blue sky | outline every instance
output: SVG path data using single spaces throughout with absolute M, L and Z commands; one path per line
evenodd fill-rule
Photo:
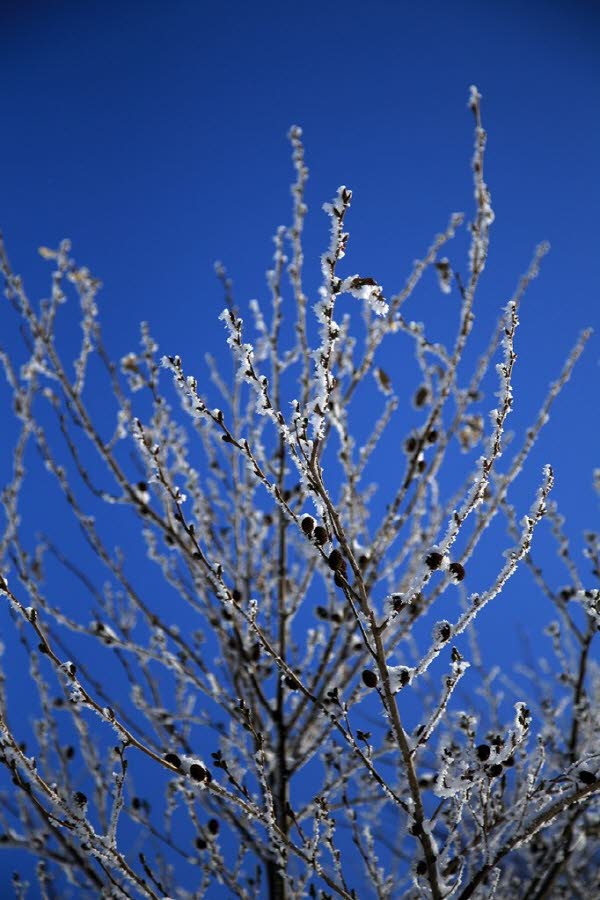
M 216 258 L 225 261 L 241 308 L 251 297 L 267 297 L 264 274 L 270 263 L 274 229 L 289 220 L 291 169 L 286 133 L 291 123 L 303 126 L 308 167 L 307 286 L 315 291 L 329 224 L 320 207 L 342 183 L 354 189 L 347 270 L 375 276 L 391 294 L 402 285 L 413 263 L 455 210 L 472 211 L 472 120 L 467 108 L 468 86 L 475 82 L 483 95 L 483 117 L 489 136 L 486 174 L 496 214 L 490 256 L 479 299 L 480 348 L 540 239 L 549 239 L 553 248 L 523 307 L 515 390 L 517 402 L 511 428 L 526 428 L 581 329 L 600 325 L 600 180 L 596 171 L 600 152 L 600 8 L 592 2 L 319 3 L 95 2 L 29 2 L 0 5 L 0 81 L 3 85 L 0 155 L 0 224 L 14 265 L 35 297 L 47 293 L 48 271 L 35 249 L 71 237 L 74 256 L 105 282 L 100 299 L 107 343 L 117 358 L 137 344 L 139 320 L 147 320 L 164 353 L 180 353 L 190 371 L 202 376 L 206 349 L 225 359 L 221 293 L 212 270 Z M 591 474 L 598 461 L 598 335 L 591 342 L 533 455 L 531 472 L 515 495 L 527 510 L 543 462 L 552 461 L 557 477 L 555 495 L 570 520 L 572 539 L 597 519 L 598 505 L 591 491 Z M 481 628 L 503 628 L 497 616 Z M 409 315 L 420 319 L 418 300 Z
M 306 264 L 308 286 L 316 289 L 328 225 L 320 207 L 343 182 L 354 190 L 348 268 L 376 276 L 389 294 L 402 285 L 411 265 L 455 210 L 471 211 L 472 120 L 466 106 L 469 84 L 476 83 L 483 95 L 483 114 L 488 133 L 487 177 L 496 214 L 490 256 L 477 311 L 483 342 L 500 307 L 507 301 L 537 242 L 546 238 L 553 246 L 522 310 L 513 429 L 527 425 L 581 328 L 600 324 L 600 268 L 597 263 L 600 211 L 600 127 L 597 113 L 600 99 L 600 13 L 594 3 L 328 3 L 125 3 L 4 3 L 0 73 L 4 85 L 1 158 L 2 200 L 1 223 L 15 267 L 24 274 L 32 296 L 47 291 L 47 265 L 37 258 L 36 247 L 71 237 L 74 255 L 103 280 L 102 319 L 115 357 L 137 344 L 139 320 L 147 320 L 164 353 L 179 353 L 196 374 L 202 375 L 204 351 L 225 352 L 222 326 L 217 319 L 223 300 L 213 272 L 213 261 L 223 259 L 234 282 L 237 303 L 267 296 L 264 273 L 270 264 L 274 229 L 289 220 L 291 169 L 286 133 L 293 122 L 303 126 L 309 168 Z M 598 337 L 594 337 L 534 456 L 535 471 L 551 460 L 557 469 L 556 494 L 566 512 L 586 527 L 598 510 L 590 491 L 591 470 L 598 462 L 590 418 L 597 409 Z M 419 319 L 418 301 L 409 314 Z

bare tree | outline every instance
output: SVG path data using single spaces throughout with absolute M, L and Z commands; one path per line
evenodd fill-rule
M 352 191 L 342 186 L 325 210 L 332 226 L 317 300 L 309 302 L 302 277 L 306 171 L 300 128 L 290 130 L 295 170 L 292 225 L 277 230 L 268 311 L 252 302 L 250 327 L 240 316 L 226 271 L 216 267 L 226 297 L 222 318 L 235 369 L 228 380 L 208 357 L 213 385 L 202 388 L 179 356 L 161 356 L 146 324 L 139 349 L 114 364 L 102 338 L 97 309 L 98 280 L 71 258 L 69 242 L 39 252 L 53 264 L 51 296 L 35 306 L 0 245 L 6 292 L 23 340 L 0 353 L 13 404 L 1 452 L 13 441 L 12 474 L 2 494 L 5 516 L 0 548 L 7 665 L 0 691 L 1 760 L 6 777 L 0 812 L 0 847 L 21 865 L 23 850 L 33 855 L 37 869 L 12 876 L 16 894 L 48 897 L 191 897 L 498 898 L 587 897 L 600 888 L 599 673 L 592 649 L 600 618 L 600 540 L 587 533 L 584 570 L 576 564 L 551 493 L 554 472 L 546 465 L 528 511 L 517 510 L 508 494 L 590 335 L 582 333 L 525 435 L 508 437 L 520 302 L 548 247 L 540 245 L 470 375 L 464 375 L 476 296 L 487 259 L 493 212 L 484 174 L 485 140 L 478 91 L 472 88 L 469 105 L 476 122 L 472 166 L 475 200 L 464 267 L 442 255 L 464 222 L 454 214 L 395 294 L 388 297 L 372 275 L 343 274 Z M 526 568 L 546 599 L 554 661 L 535 660 L 516 674 L 488 671 L 475 634 L 474 619 L 499 597 L 518 567 Z M 458 312 L 455 333 L 444 343 L 404 316 L 404 308 L 430 270 Z M 383 344 L 389 340 L 414 350 L 418 375 L 412 396 L 397 394 L 395 374 L 379 366 Z M 537 557 L 531 542 L 545 517 L 565 568 L 565 588 Z M 72 362 L 69 337 L 61 338 L 62 306 L 70 292 L 80 299 L 82 337 Z M 489 529 L 507 550 L 496 571 L 476 567 L 477 550 Z M 69 508 L 74 528 L 44 520 L 40 503 Z M 488 385 L 498 392 L 486 419 Z M 379 495 L 367 479 L 378 473 Z

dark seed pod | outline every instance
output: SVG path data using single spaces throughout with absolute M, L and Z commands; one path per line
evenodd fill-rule
M 328 560 L 329 567 L 334 571 L 343 571 L 346 567 L 345 561 L 343 556 L 339 549 L 333 549 L 329 555 Z
M 491 749 L 489 745 L 485 744 L 480 744 L 476 749 L 477 756 L 480 761 L 487 761 L 489 758 L 491 753 Z
M 366 687 L 371 688 L 375 688 L 378 682 L 378 677 L 376 673 L 369 669 L 365 669 L 362 673 L 362 680 Z
M 345 582 L 343 578 L 341 573 L 337 570 L 334 574 L 334 582 L 336 586 L 342 588 L 345 586 Z
M 82 807 L 87 804 L 87 797 L 82 791 L 77 791 L 74 795 L 74 799 L 77 804 Z
M 416 873 L 419 875 L 424 875 L 427 871 L 427 865 L 425 861 L 426 860 L 419 860 L 419 861 L 416 866 Z
M 580 781 L 587 785 L 591 785 L 597 781 L 596 775 L 588 770 L 580 770 L 578 773 L 578 777 Z
M 411 435 L 406 440 L 404 446 L 406 453 L 411 454 L 416 450 L 417 444 L 417 440 L 415 436 Z
M 327 543 L 328 537 L 327 532 L 324 526 L 320 525 L 314 528 L 313 536 L 315 541 L 317 545 L 323 545 Z
M 502 764 L 497 763 L 490 766 L 487 771 L 490 777 L 494 778 L 499 776 L 502 772 Z
M 209 831 L 212 835 L 216 835 L 219 833 L 220 827 L 218 820 L 212 817 L 207 823 L 207 827 Z
M 202 850 L 206 849 L 207 845 L 207 841 L 200 837 L 195 838 L 195 845 L 197 849 Z
M 323 605 L 318 605 L 315 609 L 315 615 L 319 618 L 323 620 L 329 620 L 329 615 L 328 611 Z
M 458 562 L 452 562 L 449 566 L 449 570 L 453 577 L 456 582 L 459 582 L 463 580 L 465 576 L 465 570 L 462 564 Z
M 206 769 L 202 766 L 196 763 L 195 763 L 190 766 L 190 776 L 196 781 L 201 782 L 206 780 Z
M 505 767 L 511 767 L 515 765 L 515 760 L 514 756 L 510 756 L 504 760 L 503 763 Z
M 294 676 L 289 674 L 285 676 L 284 681 L 285 685 L 291 690 L 298 690 L 300 686 L 298 679 Z
M 449 640 L 453 631 L 449 622 L 444 620 L 445 621 L 438 622 L 434 628 L 434 639 L 438 642 L 445 642 Z
M 165 754 L 165 760 L 169 763 L 174 767 L 178 769 L 181 767 L 181 762 L 180 758 L 177 754 L 169 752 Z
M 302 531 L 309 536 L 312 534 L 315 527 L 315 521 L 313 517 L 308 515 L 302 519 L 301 524 Z
M 401 686 L 404 687 L 409 684 L 410 680 L 410 673 L 408 669 L 402 669 L 399 675 L 399 681 Z
M 413 401 L 415 408 L 422 408 L 426 403 L 429 399 L 429 390 L 426 385 L 421 385 L 417 390 L 414 396 Z
M 440 568 L 443 560 L 443 555 L 437 551 L 431 551 L 425 559 L 425 563 L 432 571 Z

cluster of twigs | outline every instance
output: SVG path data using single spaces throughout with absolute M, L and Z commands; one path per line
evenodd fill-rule
M 41 896 L 167 897 L 259 897 L 431 898 L 589 896 L 599 863 L 600 679 L 591 648 L 600 622 L 600 540 L 587 534 L 585 573 L 574 562 L 551 493 L 554 473 L 547 465 L 527 514 L 517 514 L 508 494 L 590 335 L 582 333 L 511 461 L 505 463 L 521 299 L 548 247 L 539 246 L 469 380 L 458 373 L 475 322 L 474 302 L 487 257 L 493 213 L 484 174 L 485 139 L 478 92 L 472 88 L 470 106 L 475 118 L 474 205 L 466 278 L 442 253 L 464 221 L 456 214 L 413 269 L 403 289 L 388 299 L 372 276 L 342 275 L 352 192 L 343 186 L 326 210 L 332 224 L 318 299 L 310 304 L 304 290 L 302 241 L 307 173 L 299 128 L 290 131 L 295 169 L 293 224 L 276 232 L 274 266 L 269 273 L 270 321 L 258 303 L 251 304 L 254 338 L 235 305 L 226 272 L 217 267 L 227 300 L 222 317 L 235 368 L 229 384 L 209 357 L 212 380 L 222 399 L 214 408 L 178 356 L 162 357 L 145 324 L 140 349 L 114 364 L 103 342 L 95 304 L 100 282 L 71 259 L 69 242 L 41 254 L 53 264 L 51 297 L 35 308 L 0 243 L 7 298 L 22 325 L 23 349 L 0 350 L 15 415 L 12 475 L 2 494 L 5 517 L 0 543 L 0 588 L 9 621 L 29 659 L 30 721 L 11 702 L 11 689 L 27 672 L 5 672 L 0 687 L 0 760 L 8 776 L 0 814 L 0 850 L 33 853 Z M 477 615 L 500 594 L 519 566 L 527 566 L 556 613 L 548 629 L 556 656 L 538 696 L 515 697 L 513 720 L 508 722 L 496 689 L 497 673 L 486 673 L 472 626 Z M 365 480 L 384 452 L 388 434 L 398 448 L 398 415 L 411 402 L 395 393 L 394 378 L 375 363 L 386 340 L 412 342 L 421 377 L 412 399 L 414 419 L 385 474 L 385 507 L 376 518 L 373 486 Z M 28 469 L 41 461 L 79 528 L 86 550 L 73 555 L 52 527 L 37 538 L 22 509 Z M 459 308 L 456 335 L 446 344 L 428 339 L 425 326 L 405 319 L 403 308 L 429 269 Z M 473 558 L 489 526 L 502 520 L 509 534 L 505 562 L 474 592 L 466 592 Z M 82 339 L 72 365 L 55 340 L 58 310 L 72 289 L 80 299 Z M 555 589 L 531 547 L 541 519 L 549 520 L 569 584 Z M 373 392 L 371 432 L 362 444 L 355 437 L 361 390 Z M 498 403 L 485 424 L 482 385 L 496 366 Z M 449 493 L 445 480 L 455 449 L 461 450 L 463 487 Z M 462 679 L 478 684 L 484 703 L 466 708 L 458 700 Z M 456 615 L 435 621 L 425 644 L 422 625 L 440 606 Z M 99 390 L 113 404 L 110 425 L 95 412 Z M 293 327 L 286 327 L 283 281 L 288 276 Z M 29 871 L 13 878 L 16 894 L 25 896 Z M 148 570 L 131 561 L 141 546 Z M 429 676 L 442 665 L 441 685 Z M 405 724 L 417 709 L 417 727 Z

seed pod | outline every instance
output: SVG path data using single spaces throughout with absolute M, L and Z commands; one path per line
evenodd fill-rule
M 410 680 L 410 674 L 409 670 L 405 668 L 400 671 L 399 676 L 399 682 L 402 688 L 409 684 Z
M 190 776 L 196 781 L 201 782 L 206 780 L 207 773 L 205 768 L 199 764 L 195 763 L 190 766 Z
M 378 682 L 378 677 L 376 673 L 369 669 L 365 669 L 362 673 L 362 680 L 366 687 L 371 688 L 375 688 Z
M 407 438 L 405 442 L 404 447 L 406 453 L 411 454 L 416 450 L 417 445 L 417 441 L 416 436 L 412 435 Z
M 328 537 L 326 529 L 321 525 L 315 527 L 313 534 L 316 545 L 321 545 L 321 546 L 327 543 Z
M 421 385 L 417 390 L 414 396 L 413 401 L 415 408 L 422 408 L 428 401 L 430 396 L 429 391 L 426 385 Z
M 302 530 L 308 537 L 312 534 L 315 527 L 315 521 L 313 517 L 309 515 L 302 518 L 301 525 Z
M 440 568 L 443 560 L 443 555 L 437 551 L 431 551 L 424 560 L 426 564 L 432 571 Z
M 178 769 L 181 767 L 181 761 L 178 755 L 170 752 L 165 754 L 165 760 L 169 763 L 174 767 Z
M 220 828 L 218 820 L 212 817 L 207 823 L 207 827 L 209 831 L 212 835 L 218 835 Z
M 485 744 L 480 744 L 476 749 L 477 756 L 480 761 L 487 761 L 489 758 L 491 753 L 491 749 L 489 745 Z
M 452 633 L 452 629 L 450 623 L 444 620 L 437 623 L 434 627 L 434 640 L 439 643 L 445 642 L 449 640 Z
M 341 571 L 346 568 L 346 564 L 343 556 L 339 549 L 333 549 L 329 555 L 328 560 L 329 567 L 334 571 Z
M 77 791 L 74 795 L 74 799 L 77 804 L 82 807 L 87 804 L 87 796 L 83 792 Z
M 463 580 L 465 576 L 465 570 L 462 564 L 458 562 L 452 562 L 449 566 L 449 570 L 453 577 L 456 582 L 459 582 Z
M 595 783 L 597 779 L 595 774 L 588 770 L 580 770 L 578 773 L 578 777 L 584 784 L 589 785 Z
M 497 763 L 490 766 L 487 771 L 490 777 L 494 778 L 499 776 L 502 772 L 502 764 Z
M 345 582 L 341 572 L 337 571 L 334 574 L 334 582 L 336 586 L 342 588 L 345 586 Z

